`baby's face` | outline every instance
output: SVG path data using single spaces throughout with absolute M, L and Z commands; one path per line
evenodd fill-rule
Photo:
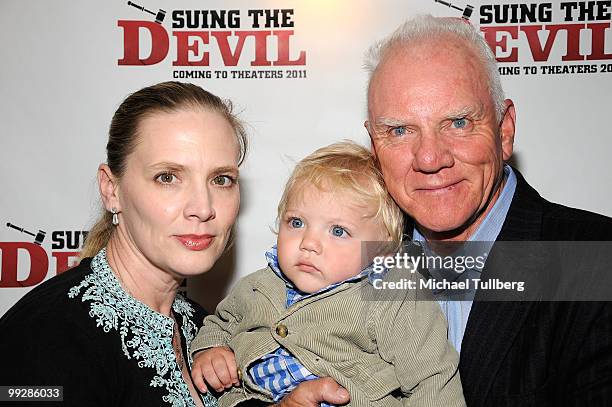
M 314 186 L 304 186 L 301 196 L 289 199 L 285 213 L 280 222 L 277 246 L 279 263 L 282 270 L 298 289 L 304 292 L 312 293 L 330 285 L 358 275 L 367 264 L 363 264 L 361 241 L 385 241 L 390 239 L 382 222 L 372 216 L 377 209 L 357 206 L 351 201 L 350 195 L 346 196 L 340 192 L 336 193 L 323 191 Z

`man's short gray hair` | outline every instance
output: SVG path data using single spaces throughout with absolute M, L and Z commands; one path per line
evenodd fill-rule
M 425 40 L 435 39 L 439 37 L 452 36 L 464 41 L 473 47 L 488 75 L 488 88 L 495 107 L 496 117 L 499 122 L 503 118 L 505 107 L 504 102 L 505 98 L 495 56 L 488 44 L 478 30 L 466 21 L 458 18 L 439 18 L 428 15 L 421 15 L 407 21 L 390 35 L 372 45 L 366 53 L 364 65 L 369 74 L 369 82 L 381 61 L 389 50 L 396 45 L 407 46 Z

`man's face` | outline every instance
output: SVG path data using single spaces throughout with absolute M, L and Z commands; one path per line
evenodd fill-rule
M 400 207 L 414 219 L 428 238 L 463 240 L 473 233 L 495 201 L 499 192 L 498 188 L 503 172 L 503 161 L 511 156 L 514 131 L 514 111 L 511 101 L 506 101 L 507 111 L 500 125 L 496 120 L 494 106 L 487 86 L 486 73 L 476 59 L 476 53 L 456 39 L 447 38 L 434 42 L 424 42 L 407 49 L 396 48 L 389 51 L 374 74 L 368 92 L 369 120 L 366 124 L 389 191 Z

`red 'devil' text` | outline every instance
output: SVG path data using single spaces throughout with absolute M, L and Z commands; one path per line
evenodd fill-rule
M 171 34 L 176 44 L 176 58 L 172 61 L 172 66 L 209 66 L 211 52 L 217 53 L 221 56 L 224 66 L 237 66 L 247 43 L 252 48 L 250 66 L 293 66 L 306 64 L 306 51 L 299 51 L 295 56 L 291 49 L 291 38 L 294 34 L 294 30 L 224 30 L 214 31 L 174 30 Z M 170 47 L 170 36 L 168 32 L 162 25 L 147 21 L 119 20 L 117 25 L 123 29 L 124 54 L 123 58 L 117 61 L 119 65 L 153 65 L 161 62 L 167 57 Z M 140 34 L 150 35 L 151 47 L 150 55 L 144 57 L 140 55 Z M 272 42 L 276 42 L 276 52 L 273 58 L 268 55 Z

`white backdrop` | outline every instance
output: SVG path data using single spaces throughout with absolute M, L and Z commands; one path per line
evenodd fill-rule
M 460 17 L 467 4 L 457 1 L 456 10 L 433 0 L 311 0 L 191 1 L 137 0 L 154 14 L 149 14 L 118 0 L 100 2 L 65 0 L 43 1 L 1 0 L 0 5 L 0 30 L 2 62 L 0 66 L 0 154 L 1 186 L 0 246 L 2 267 L 0 277 L 0 316 L 32 287 L 28 282 L 50 278 L 72 262 L 82 243 L 79 232 L 88 230 L 98 214 L 96 168 L 105 158 L 106 133 L 112 114 L 124 96 L 149 84 L 174 79 L 174 71 L 209 71 L 212 79 L 185 79 L 232 100 L 249 126 L 251 150 L 241 173 L 242 201 L 237 243 L 231 253 L 206 275 L 188 282 L 190 294 L 211 310 L 232 282 L 266 264 L 262 253 L 276 240 L 271 231 L 281 190 L 294 162 L 319 147 L 347 137 L 366 144 L 368 140 L 364 127 L 366 74 L 362 68 L 362 56 L 369 44 L 387 34 L 407 18 L 418 13 Z M 515 101 L 518 119 L 514 163 L 545 198 L 612 216 L 612 173 L 609 169 L 610 136 L 609 123 L 612 77 L 612 38 L 609 8 L 584 12 L 563 9 L 560 2 L 512 2 L 492 0 L 470 2 L 474 9 L 469 21 L 483 29 L 499 28 L 497 57 L 508 57 L 515 48 L 516 61 L 502 63 L 506 74 L 502 77 L 507 96 Z M 172 66 L 179 52 L 173 31 L 233 31 L 229 45 L 233 51 L 238 31 L 291 31 L 288 60 L 297 60 L 303 51 L 306 61 L 296 66 L 250 66 L 256 51 L 253 37 L 246 38 L 237 66 L 225 66 L 216 41 L 200 42 L 188 58 L 194 62 L 209 52 L 209 66 Z M 118 65 L 125 53 L 125 32 L 118 21 L 144 21 L 152 25 L 160 9 L 167 11 L 160 25 L 168 33 L 170 46 L 167 57 L 154 65 Z M 239 28 L 173 29 L 173 11 L 240 10 Z M 270 10 L 287 8 L 293 27 L 254 27 L 248 10 Z M 266 70 L 283 71 L 283 79 L 232 79 L 232 71 L 242 71 L 244 75 Z M 155 43 L 146 29 L 140 30 L 140 59 L 146 59 Z M 38 235 L 39 229 L 46 233 L 37 250 L 31 243 L 41 238 L 5 226 L 8 222 Z M 277 40 L 272 34 L 268 40 L 267 59 L 277 60 Z M 535 26 L 543 27 L 529 43 L 527 33 Z M 489 23 L 486 18 L 494 12 L 498 22 Z M 299 78 L 286 78 L 290 69 Z M 509 18 L 504 18 L 504 7 L 509 7 Z M 226 71 L 228 79 L 215 78 Z M 535 62 L 533 54 L 545 54 Z

